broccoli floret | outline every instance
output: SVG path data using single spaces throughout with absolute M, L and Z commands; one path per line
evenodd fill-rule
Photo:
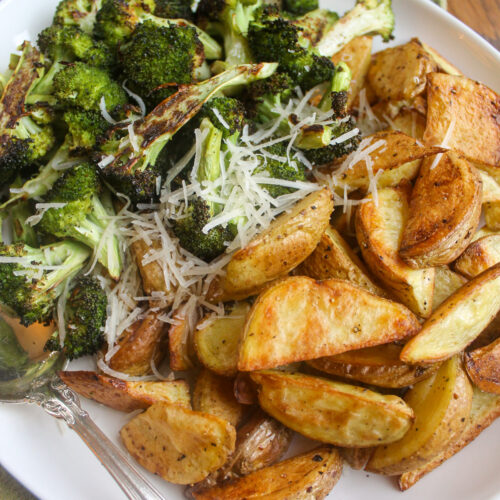
M 95 354 L 105 343 L 103 329 L 105 325 L 107 314 L 107 300 L 106 293 L 95 278 L 85 276 L 81 276 L 75 279 L 73 288 L 68 296 L 64 313 L 64 318 L 66 335 L 64 339 L 63 353 L 71 360 L 87 355 Z M 58 333 L 56 331 L 46 344 L 44 349 L 54 351 L 61 350 Z
M 189 26 L 172 25 L 168 26 L 159 26 L 150 21 L 146 21 L 138 26 L 127 43 L 120 48 L 121 64 L 123 75 L 129 87 L 144 98 L 150 100 L 153 91 L 164 84 L 187 84 L 210 77 L 210 72 L 204 60 L 204 50 L 195 29 Z M 156 93 L 157 102 L 152 102 L 153 106 L 162 100 L 162 93 Z
M 290 21 L 292 24 L 300 29 L 299 36 L 299 43 L 305 47 L 315 46 L 328 30 L 338 21 L 339 17 L 336 13 L 325 9 L 316 9 Z
M 104 0 L 102 7 L 97 15 L 95 29 L 95 33 L 98 38 L 105 41 L 109 46 L 115 48 L 126 41 L 141 22 L 149 21 L 159 26 L 169 27 L 173 24 L 183 26 L 190 26 L 195 29 L 204 48 L 205 56 L 208 59 L 215 59 L 220 58 L 222 54 L 222 50 L 220 46 L 215 40 L 202 30 L 196 26 L 183 19 L 165 19 L 152 14 L 155 8 L 155 2 L 152 0 Z
M 182 88 L 170 98 L 162 102 L 149 114 L 144 119 L 136 121 L 133 126 L 133 144 L 123 138 L 130 132 L 125 128 L 115 128 L 110 136 L 101 146 L 101 151 L 96 160 L 104 163 L 102 171 L 107 180 L 114 188 L 130 197 L 136 203 L 153 199 L 156 195 L 157 177 L 164 175 L 157 161 L 162 150 L 176 132 L 191 119 L 212 96 L 227 87 L 251 83 L 252 81 L 270 76 L 276 70 L 276 64 L 269 63 L 258 65 L 243 65 L 229 70 L 198 84 Z
M 72 108 L 76 107 L 88 111 L 100 111 L 101 100 L 103 99 L 107 110 L 112 113 L 116 108 L 124 106 L 127 102 L 127 95 L 122 86 L 113 80 L 107 71 L 100 68 L 93 67 L 81 62 L 77 62 L 65 67 L 57 73 L 54 79 L 54 93 L 61 105 L 67 108 Z
M 23 54 L 17 59 L 17 64 L 0 98 L 0 172 L 2 172 L 4 182 L 8 182 L 23 169 L 30 167 L 43 159 L 55 144 L 55 137 L 51 125 L 40 125 L 35 122 L 26 108 L 27 99 L 34 85 L 43 76 L 43 56 L 26 41 L 21 48 Z
M 245 124 L 245 110 L 243 105 L 238 99 L 229 97 L 214 97 L 205 104 L 199 114 L 200 118 L 207 117 L 215 127 L 216 127 L 223 133 L 223 138 L 227 138 L 241 133 Z
M 391 0 L 358 0 L 354 8 L 348 12 L 328 31 L 324 35 L 317 45 L 318 52 L 323 56 L 330 57 L 337 52 L 344 46 L 357 36 L 380 34 L 385 42 L 393 38 L 394 22 L 394 15 L 391 5 Z
M 319 0 L 284 0 L 283 5 L 284 10 L 298 16 L 302 15 L 319 8 Z
M 94 148 L 97 143 L 99 138 L 106 132 L 110 125 L 103 117 L 100 112 L 92 111 L 87 111 L 74 109 L 66 111 L 63 115 L 63 119 L 68 128 L 68 134 L 67 139 L 70 151 L 77 153 Z
M 47 194 L 44 201 L 48 203 L 64 203 L 61 208 L 50 208 L 44 213 L 39 225 L 42 232 L 61 238 L 73 238 L 83 243 L 97 252 L 97 259 L 106 268 L 113 279 L 118 279 L 122 269 L 122 260 L 119 241 L 116 235 L 111 232 L 105 232 L 109 221 L 109 214 L 100 198 L 100 182 L 94 166 L 90 164 L 82 164 L 64 172 L 62 176 L 55 182 L 52 188 Z
M 332 108 L 334 118 L 342 118 L 346 116 L 347 112 L 348 90 L 349 92 L 352 76 L 350 68 L 343 62 L 339 62 L 335 69 L 335 73 L 330 84 L 319 105 L 320 109 L 324 111 L 328 111 Z
M 10 245 L 0 245 L 0 256 L 5 257 L 0 264 L 0 301 L 7 309 L 16 313 L 23 325 L 28 326 L 35 322 L 49 322 L 52 316 L 55 301 L 65 288 L 67 281 L 79 272 L 90 254 L 88 248 L 76 242 L 64 241 L 36 249 L 22 243 Z M 12 258 L 12 262 L 6 262 L 8 257 Z
M 80 27 L 85 33 L 92 33 L 93 28 L 97 12 L 102 6 L 102 0 L 62 0 L 57 7 L 53 22 L 54 24 L 65 25 L 74 25 Z
M 329 58 L 319 56 L 310 48 L 304 47 L 299 38 L 301 29 L 288 20 L 273 14 L 269 15 L 265 9 L 263 13 L 258 20 L 250 22 L 248 32 L 248 43 L 256 61 L 277 61 L 279 65 L 279 71 L 285 72 L 291 77 L 293 84 L 307 90 L 323 82 L 328 81 L 332 78 L 334 71 L 334 65 Z
M 154 15 L 163 18 L 193 20 L 193 12 L 191 6 L 192 3 L 191 0 L 155 0 Z

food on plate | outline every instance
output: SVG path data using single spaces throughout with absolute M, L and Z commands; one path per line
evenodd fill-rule
M 499 97 L 493 90 L 466 77 L 432 47 L 415 38 L 371 55 L 374 37 L 390 40 L 395 24 L 390 0 L 359 0 L 344 14 L 319 7 L 317 0 L 287 0 L 279 7 L 260 0 L 202 0 L 195 5 L 167 0 L 61 0 L 52 23 L 32 42 L 23 43 L 0 78 L 0 172 L 5 182 L 0 197 L 0 304 L 13 332 L 0 329 L 6 343 L 0 354 L 0 379 L 13 376 L 12 358 L 27 359 L 12 340 L 15 331 L 24 350 L 31 341 L 15 324 L 42 326 L 54 335 L 39 344 L 72 360 L 90 354 L 88 371 L 62 371 L 59 377 L 79 394 L 121 411 L 133 411 L 120 433 L 123 444 L 139 464 L 170 482 L 187 485 L 191 498 L 325 498 L 340 476 L 344 460 L 354 468 L 401 475 L 400 486 L 407 487 L 467 443 L 499 414 L 497 397 L 478 390 L 498 391 L 500 294 L 496 245 L 500 226 Z M 296 433 L 329 445 L 280 462 Z
M 452 153 L 448 153 L 424 160 L 409 201 L 409 212 L 402 237 L 399 253 L 403 260 L 415 268 L 424 268 L 447 264 L 453 261 L 462 253 L 469 243 L 478 226 L 481 213 L 482 191 L 482 184 L 475 168 L 472 164 Z
M 342 460 L 337 450 L 330 447 L 320 447 L 308 452 L 259 470 L 225 485 L 217 486 L 193 495 L 196 500 L 232 500 L 238 498 L 247 498 L 284 500 L 290 498 L 302 499 L 311 498 L 324 499 L 340 478 L 342 471 Z
M 410 363 L 430 363 L 444 360 L 465 349 L 488 325 L 495 317 L 500 309 L 500 296 L 498 292 L 500 284 L 500 263 L 484 272 L 460 288 L 437 308 L 422 326 L 422 330 L 405 345 L 401 354 L 401 360 Z
M 391 395 L 384 395 L 359 387 L 303 374 L 274 371 L 258 371 L 251 374 L 252 380 L 257 383 L 259 403 L 265 411 L 288 427 L 305 436 L 315 440 L 344 447 L 369 447 L 381 443 L 389 443 L 403 437 L 410 427 L 414 417 L 412 409 L 399 397 Z
M 143 412 L 130 420 L 120 431 L 120 436 L 127 450 L 143 467 L 166 480 L 176 484 L 188 484 L 200 481 L 223 465 L 235 448 L 236 433 L 234 427 L 224 419 L 205 413 L 193 411 L 174 404 L 156 403 Z
M 366 469 L 370 471 L 390 475 L 401 474 L 412 470 L 433 459 L 444 449 L 456 440 L 462 433 L 466 425 L 466 421 L 470 413 L 472 398 L 472 387 L 458 357 L 454 357 L 444 363 L 436 373 L 429 378 L 414 385 L 406 394 L 404 398 L 405 402 L 414 411 L 415 416 L 410 429 L 400 440 L 389 444 L 377 446 L 367 465 Z
M 431 267 L 420 269 L 414 269 L 402 260 L 399 254 L 399 250 L 403 233 L 409 217 L 409 196 L 407 186 L 387 188 L 378 190 L 377 203 L 371 194 L 367 202 L 361 205 L 356 212 L 356 233 L 362 255 L 371 272 L 403 303 L 416 314 L 422 317 L 430 316 L 432 309 L 435 275 L 435 269 Z
M 309 365 L 318 370 L 332 375 L 365 383 L 371 385 L 392 388 L 401 388 L 413 385 L 421 380 L 428 378 L 440 367 L 436 364 L 430 365 L 408 365 L 400 360 L 401 346 L 394 344 L 384 344 L 384 345 L 349 351 L 344 353 L 308 361 Z
M 98 402 L 120 411 L 129 412 L 140 409 L 144 409 L 158 402 L 177 404 L 186 408 L 191 408 L 191 400 L 189 390 L 189 386 L 185 380 L 157 381 L 127 381 L 90 371 L 63 371 L 58 373 L 63 381 L 80 395 Z
M 500 394 L 500 337 L 490 344 L 467 353 L 465 356 L 465 365 L 469 376 L 476 386 L 485 391 Z
M 297 361 L 303 361 L 409 338 L 417 334 L 420 329 L 420 325 L 416 317 L 405 307 L 400 304 L 374 295 L 361 288 L 341 280 L 327 280 L 319 282 L 307 277 L 291 277 L 260 295 L 249 312 L 242 336 L 239 353 L 238 370 L 249 371 L 276 367 Z

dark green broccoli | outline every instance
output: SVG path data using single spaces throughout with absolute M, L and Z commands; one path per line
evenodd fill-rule
M 118 279 L 122 269 L 122 260 L 119 241 L 116 235 L 112 232 L 106 231 L 109 221 L 110 214 L 101 200 L 100 190 L 101 186 L 98 175 L 93 165 L 84 163 L 65 171 L 44 198 L 45 203 L 60 203 L 64 206 L 50 208 L 44 213 L 39 225 L 40 231 L 61 238 L 73 238 L 83 243 L 97 252 L 97 259 L 108 271 L 112 279 Z
M 319 8 L 319 0 L 283 0 L 283 8 L 285 11 L 298 16 L 302 15 Z
M 62 0 L 57 6 L 55 15 L 53 21 L 54 24 L 65 25 L 72 25 L 77 26 L 85 32 L 90 34 L 93 30 L 94 25 L 97 12 L 102 7 L 102 0 Z
M 133 126 L 133 136 L 127 128 L 116 128 L 101 146 L 101 151 L 97 158 L 105 177 L 114 188 L 130 197 L 135 203 L 154 199 L 156 195 L 157 178 L 164 174 L 157 160 L 164 147 L 178 130 L 197 114 L 205 102 L 226 87 L 251 83 L 252 81 L 270 76 L 276 69 L 275 63 L 256 65 L 245 65 L 233 68 L 198 84 L 184 87 L 168 99 L 159 104 L 154 110 L 143 119 L 135 122 Z
M 245 124 L 245 110 L 243 105 L 238 99 L 229 97 L 214 97 L 205 104 L 199 114 L 199 118 L 207 117 L 215 127 L 221 130 L 224 139 L 232 136 L 239 135 L 242 131 Z
M 55 301 L 63 291 L 67 282 L 81 270 L 90 253 L 89 249 L 80 243 L 69 241 L 63 241 L 36 249 L 22 243 L 10 245 L 0 245 L 0 302 L 9 310 L 13 312 L 19 317 L 22 324 L 28 326 L 35 322 L 49 322 L 52 317 Z
M 323 56 L 330 57 L 353 39 L 359 36 L 368 35 L 381 35 L 384 41 L 388 41 L 393 38 L 394 22 L 394 15 L 391 4 L 391 0 L 357 0 L 355 7 L 347 13 L 327 31 L 317 45 L 318 52 Z
M 152 108 L 166 97 L 163 92 L 154 91 L 165 84 L 175 84 L 168 88 L 174 94 L 176 84 L 187 84 L 210 77 L 210 71 L 205 61 L 203 46 L 194 28 L 187 26 L 170 25 L 166 26 L 159 26 L 149 20 L 138 26 L 131 36 L 126 44 L 121 46 L 120 51 L 122 72 L 128 86 L 135 92 L 148 101 L 149 107 Z
M 191 0 L 155 0 L 155 6 L 154 11 L 154 15 L 162 18 L 193 20 L 193 12 L 191 7 L 192 3 Z
M 106 343 L 103 331 L 107 316 L 107 300 L 106 293 L 95 278 L 80 275 L 74 282 L 74 287 L 68 295 L 64 315 L 65 329 L 66 333 L 62 349 L 66 357 L 72 360 L 87 355 L 95 354 Z M 45 346 L 45 350 L 56 351 L 61 350 L 58 332 L 54 333 Z
M 93 149 L 97 143 L 99 138 L 108 130 L 110 124 L 105 120 L 100 112 L 92 111 L 87 111 L 75 109 L 66 111 L 63 115 L 63 119 L 68 128 L 67 139 L 69 146 L 71 152 L 80 153 L 84 151 Z
M 76 107 L 88 111 L 94 111 L 99 112 L 103 103 L 108 111 L 112 113 L 118 108 L 123 107 L 127 102 L 127 95 L 122 86 L 113 80 L 107 71 L 100 68 L 93 67 L 81 62 L 76 62 L 61 69 L 54 77 L 54 94 L 62 106 L 70 109 Z
M 97 15 L 95 29 L 95 35 L 100 39 L 104 41 L 111 47 L 115 48 L 127 41 L 130 36 L 139 24 L 144 22 L 149 21 L 159 26 L 169 27 L 173 24 L 183 26 L 190 26 L 195 29 L 204 48 L 205 57 L 208 59 L 216 59 L 220 58 L 222 54 L 222 50 L 219 44 L 211 37 L 201 29 L 185 20 L 181 19 L 165 19 L 152 14 L 155 8 L 155 4 L 154 0 L 104 0 L 102 6 Z
M 301 29 L 288 20 L 278 16 L 272 11 L 264 9 L 257 20 L 250 22 L 248 32 L 248 44 L 256 61 L 275 61 L 279 63 L 279 71 L 287 73 L 292 80 L 294 86 L 298 86 L 306 90 L 326 81 L 330 81 L 334 72 L 334 66 L 331 59 L 317 55 L 312 48 L 304 47 L 300 39 Z
M 0 171 L 3 177 L 3 183 L 8 182 L 18 173 L 39 163 L 55 145 L 55 137 L 51 125 L 40 125 L 31 117 L 26 105 L 27 99 L 33 87 L 43 74 L 43 56 L 26 41 L 21 48 L 22 53 L 12 74 L 6 85 L 0 98 Z

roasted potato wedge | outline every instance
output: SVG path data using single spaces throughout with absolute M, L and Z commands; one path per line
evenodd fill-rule
M 242 334 L 247 315 L 250 309 L 250 304 L 242 302 L 234 305 L 228 315 L 216 319 L 205 327 L 196 329 L 194 333 L 194 348 L 200 362 L 206 367 L 218 374 L 228 376 L 234 376 L 237 372 L 239 342 Z
M 229 422 L 236 428 L 242 420 L 244 411 L 242 405 L 236 400 L 233 390 L 233 380 L 216 374 L 206 369 L 200 372 L 196 380 L 193 395 L 193 410 L 202 412 L 217 416 L 224 419 Z
M 490 202 L 500 202 L 500 186 L 495 179 L 486 172 L 484 170 L 478 169 L 478 173 L 481 179 L 482 185 L 483 186 L 482 193 L 482 203 L 484 204 Z
M 495 317 L 500 309 L 500 265 L 499 263 L 470 281 L 459 289 L 440 306 L 424 324 L 420 333 L 406 344 L 401 354 L 401 360 L 410 363 L 420 363 L 442 361 L 461 351 L 477 337 Z
M 291 277 L 259 296 L 248 316 L 243 333 L 238 365 L 240 372 L 282 366 L 293 362 L 314 359 L 347 351 L 394 341 L 413 336 L 419 331 L 420 325 L 416 317 L 405 307 L 400 304 L 381 298 L 345 281 L 329 280 L 318 282 L 306 277 Z
M 495 393 L 500 395 L 500 338 L 499 338 L 487 346 L 468 352 L 465 356 L 467 373 L 473 382 L 483 391 Z
M 136 382 L 126 381 L 106 375 L 98 374 L 92 371 L 60 371 L 59 376 L 68 386 L 82 396 L 96 401 L 117 410 L 128 412 L 139 409 L 144 409 L 156 403 L 161 402 L 176 404 L 191 409 L 191 401 L 188 383 L 184 380 L 158 381 L 140 381 Z
M 500 312 L 495 317 L 489 324 L 472 343 L 465 349 L 469 352 L 486 346 L 490 344 L 496 340 L 500 337 Z
M 457 440 L 450 444 L 444 449 L 432 460 L 419 467 L 401 475 L 399 479 L 399 487 L 403 491 L 409 488 L 425 475 L 433 470 L 462 449 L 471 442 L 485 429 L 500 416 L 500 396 L 483 392 L 474 387 L 470 416 L 466 421 L 466 426 L 462 433 Z
M 228 265 L 223 285 L 224 290 L 229 293 L 238 293 L 247 292 L 250 296 L 256 288 L 276 278 L 286 275 L 310 255 L 315 248 L 328 224 L 333 208 L 332 196 L 329 190 L 325 188 L 309 195 L 293 207 L 289 213 L 282 214 L 270 225 L 268 229 L 257 236 L 245 247 L 235 253 Z
M 442 144 L 445 139 L 448 147 L 462 154 L 469 160 L 478 164 L 493 167 L 500 167 L 500 124 L 497 118 L 500 112 L 500 97 L 492 90 L 480 83 L 462 76 L 457 76 L 440 73 L 432 73 L 427 76 L 428 80 L 427 95 L 428 102 L 427 123 L 423 139 L 425 144 L 430 145 Z
M 366 464 L 374 450 L 373 448 L 339 448 L 340 454 L 345 461 L 352 469 L 357 470 L 363 470 Z
M 433 459 L 445 448 L 457 439 L 464 429 L 471 410 L 472 396 L 472 387 L 458 357 L 454 357 L 444 363 L 432 377 L 418 383 L 406 393 L 404 400 L 415 411 L 415 419 L 410 429 L 400 440 L 387 445 L 381 445 L 376 448 L 367 465 L 366 470 L 383 474 L 392 475 L 405 473 Z
M 381 443 L 388 443 L 400 439 L 410 428 L 413 417 L 413 411 L 400 397 L 390 395 L 386 396 L 363 388 L 308 375 L 275 371 L 252 372 L 251 377 L 259 386 L 258 393 L 260 406 L 269 414 L 293 430 L 309 438 L 343 447 L 368 447 Z
M 399 357 L 403 347 L 393 344 L 386 344 L 347 352 L 333 356 L 308 361 L 309 365 L 320 371 L 336 376 L 359 381 L 371 385 L 390 388 L 400 388 L 413 385 L 419 381 L 429 377 L 438 369 L 438 365 L 408 365 L 402 362 Z
M 403 232 L 399 254 L 406 263 L 415 268 L 423 268 L 451 263 L 465 250 L 478 226 L 481 213 L 482 185 L 476 169 L 467 161 L 450 152 L 437 158 L 424 160 L 410 198 L 409 215 Z
M 303 454 L 262 469 L 228 484 L 216 487 L 194 494 L 195 500 L 234 500 L 239 499 L 254 500 L 305 500 L 314 499 L 321 500 L 325 498 L 340 478 L 342 471 L 342 460 L 337 450 L 329 447 L 320 447 Z
M 494 231 L 500 231 L 500 202 L 486 202 L 483 208 L 484 212 L 484 217 L 487 228 Z
M 427 317 L 431 314 L 434 289 L 435 272 L 434 268 L 420 269 L 413 269 L 402 260 L 398 253 L 403 232 L 408 216 L 408 191 L 406 187 L 380 189 L 378 193 L 378 205 L 373 199 L 373 195 L 369 196 L 369 201 L 360 206 L 356 214 L 356 230 L 358 242 L 365 261 L 372 273 L 404 304 L 420 317 Z
M 350 68 L 352 75 L 348 97 L 347 105 L 350 110 L 365 82 L 371 62 L 372 43 L 372 37 L 364 36 L 355 38 L 341 49 L 341 50 L 332 56 L 332 61 L 336 64 L 341 61 L 346 63 Z
M 182 408 L 181 406 L 162 403 L 157 403 L 127 423 L 120 431 L 121 438 L 129 453 L 145 468 L 166 480 L 176 484 L 188 484 L 200 481 L 223 465 L 235 448 L 236 433 L 234 427 L 225 420 L 215 416 Z
M 131 244 L 131 250 L 141 275 L 144 292 L 149 295 L 157 291 L 168 293 L 163 270 L 158 261 L 148 261 L 148 254 L 152 249 L 157 250 L 161 249 L 161 242 L 157 241 L 153 241 L 149 244 L 141 238 Z
M 399 131 L 413 138 L 420 140 L 422 139 L 425 130 L 426 122 L 425 116 L 417 111 L 411 109 L 403 108 L 399 112 L 390 122 L 390 128 L 393 130 Z
M 367 276 L 367 272 L 363 264 L 359 258 L 349 246 L 336 229 L 328 227 L 322 236 L 316 248 L 310 256 L 301 264 L 297 270 L 298 274 L 305 275 L 317 280 L 336 279 L 346 280 L 367 290 L 377 295 L 386 296 L 385 292 L 379 287 Z
M 433 300 L 432 311 L 434 311 L 449 297 L 454 293 L 468 281 L 465 277 L 452 271 L 446 266 L 437 266 L 435 269 L 435 282 Z
M 377 175 L 377 187 L 381 188 L 389 186 L 397 186 L 403 179 L 412 180 L 418 175 L 421 159 L 445 151 L 441 148 L 427 147 L 419 144 L 417 140 L 401 132 L 391 130 L 378 132 L 363 139 L 359 150 L 353 153 L 345 161 L 348 167 L 338 179 L 338 190 L 343 191 L 345 185 L 349 191 L 360 189 L 366 193 L 370 186 L 370 177 L 366 163 L 370 164 L 373 175 Z M 359 155 L 360 150 L 370 151 L 365 155 Z
M 186 304 L 180 307 L 173 315 L 175 323 L 171 325 L 168 331 L 169 361 L 171 370 L 176 371 L 183 371 L 188 370 L 194 366 L 192 359 L 190 333 L 191 329 L 186 312 Z
M 427 80 L 427 74 L 437 70 L 437 65 L 429 55 L 416 40 L 412 40 L 406 44 L 386 49 L 374 55 L 368 74 L 368 79 L 378 98 L 396 101 L 412 99 L 425 91 Z
M 125 373 L 131 376 L 142 376 L 151 373 L 152 369 L 151 366 L 152 362 L 159 363 L 163 356 L 163 350 L 161 345 L 167 333 L 167 325 L 159 319 L 160 313 L 151 312 L 143 319 L 136 322 L 128 329 L 124 333 L 117 343 L 121 348 L 109 359 L 109 365 L 113 370 Z
M 468 278 L 474 278 L 482 272 L 500 262 L 500 234 L 487 236 L 475 241 L 469 245 L 465 251 L 458 259 L 454 265 L 455 270 Z

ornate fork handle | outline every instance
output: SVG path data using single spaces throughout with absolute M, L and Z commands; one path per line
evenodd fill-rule
M 81 408 L 78 396 L 56 376 L 47 387 L 48 390 L 31 393 L 26 399 L 30 402 L 36 403 L 52 416 L 62 419 L 79 435 L 115 480 L 129 499 L 134 500 L 164 500 L 164 498 L 136 469 L 125 455 L 110 441 L 91 419 L 86 411 Z

